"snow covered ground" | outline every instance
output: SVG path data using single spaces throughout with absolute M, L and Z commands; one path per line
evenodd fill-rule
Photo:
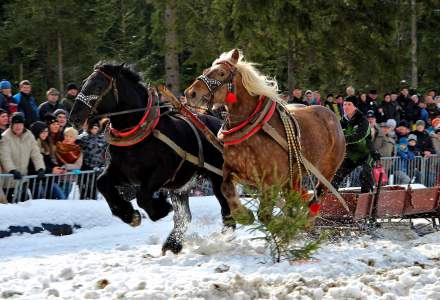
M 0 239 L 0 298 L 21 299 L 440 299 L 440 232 L 417 238 L 411 231 L 383 231 L 384 238 L 379 240 L 367 236 L 325 244 L 312 261 L 274 264 L 267 255 L 266 249 L 261 242 L 251 240 L 251 235 L 243 228 L 225 236 L 221 234 L 220 208 L 213 197 L 191 198 L 193 219 L 182 254 L 161 256 L 161 244 L 172 228 L 172 216 L 155 223 L 144 219 L 140 227 L 132 228 L 113 218 L 104 202 L 99 201 L 87 206 L 85 201 L 34 201 L 17 205 L 0 205 L 0 230 L 21 219 L 29 225 L 50 221 L 71 224 L 75 223 L 84 226 L 71 235 L 59 237 L 46 233 L 18 235 Z

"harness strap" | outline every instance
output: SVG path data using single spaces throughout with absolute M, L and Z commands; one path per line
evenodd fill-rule
M 314 165 L 303 156 L 302 157 L 302 161 L 305 168 L 309 170 L 312 174 L 334 194 L 344 208 L 350 215 L 351 213 L 346 202 L 339 193 L 333 186 L 322 174 Z M 288 147 L 287 142 L 270 124 L 267 123 L 263 125 L 262 129 L 269 135 L 286 151 L 288 151 Z
M 182 115 L 176 115 L 174 116 L 184 121 L 189 125 L 193 132 L 196 137 L 198 146 L 199 165 L 197 166 L 202 167 L 204 166 L 204 154 L 202 142 L 201 138 L 199 133 L 195 127 L 192 122 L 190 122 L 187 118 Z
M 153 130 L 153 136 L 163 142 L 176 152 L 176 154 L 187 161 L 196 165 L 199 166 L 200 162 L 200 160 L 195 156 L 179 147 L 176 143 L 169 138 L 158 130 L 154 129 L 156 130 Z M 205 162 L 203 164 L 203 168 L 204 168 L 220 176 L 223 176 L 223 171 Z

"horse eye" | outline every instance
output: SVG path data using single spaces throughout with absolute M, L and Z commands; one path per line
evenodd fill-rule
M 220 72 L 220 76 L 224 77 L 223 76 L 226 74 L 224 72 Z

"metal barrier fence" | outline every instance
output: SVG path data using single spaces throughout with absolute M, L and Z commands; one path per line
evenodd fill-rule
M 436 155 L 432 155 L 426 158 L 417 155 L 413 160 L 406 160 L 399 157 L 386 157 L 381 159 L 382 166 L 387 175 L 388 179 L 387 185 L 400 184 L 417 183 L 422 184 L 428 187 L 431 187 L 439 184 L 440 178 L 440 156 Z M 345 185 L 343 187 L 360 187 L 360 176 L 361 168 L 356 168 L 345 181 Z
M 14 180 L 12 174 L 0 174 L 0 203 L 16 203 L 31 199 L 98 199 L 98 193 L 96 187 L 96 180 L 100 172 L 94 171 L 82 171 L 80 172 L 71 172 L 64 174 L 46 174 L 44 179 L 38 180 L 36 175 L 25 176 L 20 180 Z M 440 180 L 440 156 L 433 155 L 427 158 L 418 156 L 411 160 L 404 160 L 399 157 L 387 157 L 381 159 L 381 163 L 387 174 L 388 180 L 387 185 L 398 184 L 419 183 L 429 187 L 439 184 Z M 347 178 L 341 187 L 360 187 L 360 168 L 356 168 Z M 201 191 L 207 190 L 206 181 L 199 181 L 195 187 Z M 308 180 L 305 184 L 310 190 L 314 187 Z
M 82 171 L 80 172 L 70 172 L 63 174 L 46 174 L 43 179 L 39 180 L 36 175 L 23 176 L 22 180 L 14 180 L 13 175 L 9 174 L 0 174 L 0 203 L 15 203 L 25 201 L 31 199 L 97 199 L 98 195 L 96 187 L 96 179 L 100 172 L 92 171 Z

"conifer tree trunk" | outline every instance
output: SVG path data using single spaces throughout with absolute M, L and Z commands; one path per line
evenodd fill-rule
M 62 45 L 62 37 L 60 32 L 58 30 L 57 32 L 57 48 L 58 68 L 58 72 L 59 90 L 62 95 L 63 93 L 64 82 L 63 75 L 63 59 L 62 54 L 63 56 Z
M 411 86 L 415 89 L 417 89 L 418 85 L 418 77 L 417 56 L 417 19 L 416 0 L 411 0 L 411 62 L 412 66 L 411 71 Z
M 166 86 L 176 95 L 181 93 L 180 88 L 180 75 L 179 70 L 178 49 L 178 45 L 176 29 L 176 24 L 177 20 L 176 13 L 176 9 L 175 5 L 173 1 L 168 1 L 165 9 L 164 20 L 165 25 L 166 29 L 165 42 L 165 68 Z
M 290 96 L 295 86 L 295 78 L 294 61 L 294 57 L 295 43 L 294 38 L 291 33 L 290 35 L 289 33 L 288 42 L 287 57 L 288 77 L 288 91 Z

